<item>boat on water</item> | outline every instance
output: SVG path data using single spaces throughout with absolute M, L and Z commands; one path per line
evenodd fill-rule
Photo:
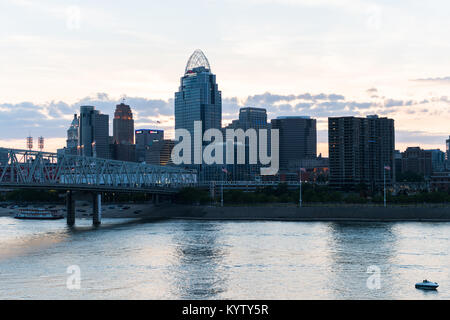
M 427 280 L 423 280 L 423 282 L 416 283 L 415 286 L 418 289 L 431 290 L 435 290 L 439 287 L 438 283 L 429 281 Z
M 19 209 L 15 215 L 14 218 L 19 219 L 34 219 L 51 220 L 60 219 L 64 218 L 63 214 L 59 213 L 57 209 L 53 209 L 31 208 L 33 209 Z

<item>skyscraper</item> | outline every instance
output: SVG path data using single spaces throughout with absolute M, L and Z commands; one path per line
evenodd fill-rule
M 270 125 L 267 121 L 267 113 L 265 108 L 245 107 L 240 109 L 238 120 L 233 120 L 228 126 L 223 129 L 224 140 L 226 136 L 226 129 L 241 129 L 245 131 L 249 129 L 255 129 L 257 132 L 257 137 L 259 142 L 259 133 L 258 129 L 269 129 Z M 234 155 L 235 157 L 234 164 L 227 165 L 227 169 L 233 181 L 252 181 L 260 176 L 260 168 L 262 167 L 259 160 L 257 164 L 250 164 L 249 157 L 250 146 L 249 145 L 249 139 L 246 137 L 245 144 L 245 164 L 237 164 L 237 144 L 234 145 Z M 267 136 L 268 142 L 267 150 L 270 150 L 270 134 L 269 131 Z M 259 144 L 257 141 L 256 152 L 259 153 Z
M 328 120 L 328 132 L 330 177 L 329 184 L 334 187 L 344 189 L 353 189 L 359 185 L 364 185 L 368 188 L 374 190 L 382 188 L 385 174 L 387 184 L 391 184 L 395 179 L 394 151 L 395 147 L 394 120 L 386 118 L 380 118 L 377 116 L 368 116 L 367 118 L 349 117 L 330 117 Z M 384 170 L 387 166 L 391 170 Z
M 79 120 L 76 113 L 75 115 L 74 113 L 74 117 L 70 126 L 68 130 L 67 129 L 67 134 L 66 147 L 64 151 L 66 154 L 77 155 L 78 151 L 78 134 Z
M 267 118 L 267 113 L 266 109 L 260 108 L 250 107 L 240 108 L 239 119 L 239 127 L 245 130 L 249 128 L 260 129 L 268 127 Z
M 116 106 L 113 122 L 113 133 L 111 149 L 112 157 L 117 160 L 133 162 L 136 161 L 136 149 L 134 143 L 134 124 L 133 115 L 131 111 L 130 106 L 122 102 Z
M 408 172 L 420 175 L 429 177 L 433 172 L 433 161 L 432 155 L 433 155 L 431 150 L 424 150 L 419 147 L 408 147 L 402 154 L 402 173 L 406 173 Z
M 283 116 L 271 120 L 272 129 L 279 129 L 279 148 L 280 170 L 286 170 L 290 169 L 297 164 L 300 160 L 307 159 L 315 159 L 317 155 L 317 143 L 316 120 L 306 116 Z
M 179 91 L 175 93 L 175 129 L 185 129 L 190 132 L 192 139 L 191 153 L 192 157 L 191 163 L 194 163 L 194 153 L 202 152 L 202 150 L 194 150 L 194 121 L 202 121 L 202 136 L 205 131 L 212 128 L 221 129 L 222 106 L 221 95 L 216 82 L 216 76 L 211 72 L 211 68 L 208 60 L 201 50 L 195 50 L 188 60 L 183 77 L 181 77 Z M 208 166 L 196 167 L 201 171 L 208 171 Z M 201 174 L 200 179 L 212 179 L 212 177 L 205 177 Z
M 110 158 L 109 145 L 109 116 L 102 114 L 92 106 L 80 106 L 80 114 L 78 131 L 79 143 L 79 154 L 83 156 L 90 156 L 102 158 Z
M 164 140 L 164 130 L 144 129 L 139 129 L 135 131 L 136 151 L 137 162 L 142 162 L 146 161 L 146 150 L 155 142 Z
M 113 124 L 113 139 L 114 143 L 119 144 L 127 144 L 129 145 L 134 144 L 134 124 L 133 115 L 131 111 L 130 106 L 123 103 L 117 105 L 114 115 Z
M 202 133 L 211 128 L 221 129 L 221 121 L 222 111 L 221 94 L 216 83 L 216 76 L 211 73 L 211 69 L 208 60 L 201 50 L 196 50 L 189 59 L 186 66 L 184 75 L 181 80 L 179 91 L 175 93 L 175 129 L 187 129 L 193 137 L 194 131 L 194 121 L 202 121 Z
M 164 166 L 170 163 L 171 159 L 171 153 L 173 148 L 175 144 L 173 140 L 161 140 L 159 141 L 154 141 L 151 145 L 147 147 L 145 154 L 145 161 L 147 164 L 158 165 Z
M 446 166 L 446 162 L 445 158 L 446 158 L 445 152 L 444 152 L 439 149 L 427 149 L 429 150 L 424 150 L 432 153 L 432 172 L 440 172 L 445 171 Z

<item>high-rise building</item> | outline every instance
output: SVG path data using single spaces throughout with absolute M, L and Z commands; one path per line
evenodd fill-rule
M 446 167 L 446 163 L 445 156 L 446 158 L 445 152 L 444 152 L 439 149 L 427 149 L 429 150 L 424 150 L 430 152 L 431 152 L 432 162 L 432 172 L 440 172 L 445 171 Z
M 79 120 L 76 113 L 75 115 L 74 113 L 74 117 L 70 126 L 68 130 L 67 131 L 66 150 L 66 154 L 69 154 L 76 155 L 78 151 L 77 152 L 78 146 L 78 134 Z
M 109 139 L 109 116 L 102 114 L 92 106 L 80 106 L 80 112 L 78 133 L 79 143 L 79 155 L 86 156 L 91 156 L 101 158 L 110 158 Z
M 250 107 L 240 108 L 239 117 L 239 127 L 245 130 L 249 128 L 257 129 L 268 128 L 267 117 L 267 113 L 266 109 L 260 108 Z
M 395 181 L 395 171 L 394 154 L 395 146 L 394 119 L 380 118 L 377 116 L 369 116 L 365 118 L 351 117 L 330 117 L 328 120 L 328 132 L 330 176 L 329 181 L 330 186 L 342 189 L 353 189 L 359 185 L 363 185 L 372 190 L 377 190 L 382 189 L 385 177 L 388 185 Z M 384 169 L 389 166 L 390 170 Z
M 146 157 L 145 161 L 147 164 L 158 165 L 164 166 L 171 163 L 171 153 L 175 143 L 173 140 L 161 140 L 153 142 L 150 146 L 148 146 L 145 152 Z
M 179 91 L 175 93 L 175 129 L 183 128 L 188 130 L 193 137 L 194 127 L 194 121 L 202 121 L 203 127 L 203 132 L 211 128 L 221 129 L 222 106 L 221 97 L 221 93 L 216 82 L 216 77 L 211 71 L 209 61 L 201 50 L 195 50 L 189 59 L 186 66 L 184 75 L 181 80 Z
M 114 115 L 113 124 L 113 139 L 114 143 L 119 144 L 126 144 L 130 145 L 134 144 L 134 124 L 133 115 L 131 111 L 130 106 L 123 103 L 117 105 Z
M 136 151 L 136 157 L 138 162 L 144 162 L 146 159 L 146 149 L 150 146 L 155 142 L 164 140 L 164 130 L 148 129 L 139 129 L 135 131 Z
M 316 120 L 306 116 L 283 116 L 271 120 L 271 129 L 279 129 L 279 153 L 280 171 L 288 170 L 295 164 L 304 159 L 315 159 L 317 155 L 317 143 Z
M 112 139 L 111 152 L 112 158 L 116 160 L 132 162 L 136 161 L 136 149 L 134 143 L 134 124 L 133 115 L 130 106 L 122 102 L 116 106 L 113 122 L 113 135 Z
M 221 129 L 222 106 L 221 95 L 216 82 L 216 76 L 211 72 L 211 68 L 208 60 L 201 50 L 195 50 L 188 60 L 183 77 L 181 77 L 179 91 L 175 93 L 175 129 L 185 129 L 189 131 L 192 137 L 191 154 L 192 156 L 191 163 L 194 163 L 194 154 L 199 153 L 204 150 L 194 150 L 194 121 L 202 121 L 202 137 L 206 130 L 213 128 Z M 198 165 L 193 166 L 198 169 L 200 174 L 199 179 L 204 180 L 215 180 L 216 174 L 220 172 L 215 166 Z M 204 141 L 204 145 L 208 144 Z
M 266 109 L 250 107 L 240 108 L 239 120 L 233 120 L 228 126 L 223 129 L 224 140 L 226 136 L 226 129 L 241 129 L 245 131 L 249 129 L 253 129 L 257 130 L 257 137 L 259 142 L 259 129 L 270 129 L 270 125 L 267 121 L 267 114 Z M 233 181 L 252 181 L 259 178 L 261 165 L 258 160 L 258 164 L 250 164 L 249 157 L 250 146 L 248 138 L 245 139 L 245 164 L 237 164 L 237 144 L 234 145 L 234 153 L 235 159 L 234 164 L 229 164 L 226 166 L 230 176 Z M 267 150 L 270 150 L 270 132 L 267 133 L 268 145 Z M 257 153 L 259 153 L 259 145 L 257 141 L 255 148 Z M 225 155 L 226 150 L 224 150 Z
M 402 173 L 406 173 L 408 172 L 417 174 L 428 177 L 432 174 L 433 170 L 432 169 L 432 152 L 430 151 L 424 150 L 419 147 L 408 147 L 405 152 L 402 153 Z

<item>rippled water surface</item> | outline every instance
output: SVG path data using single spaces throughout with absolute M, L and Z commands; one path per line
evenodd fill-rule
M 29 221 L 0 217 L 0 299 L 235 299 L 450 299 L 450 223 L 362 223 L 294 222 L 180 221 L 141 221 L 121 219 L 104 219 L 101 228 L 92 228 L 90 220 L 79 219 L 75 229 L 66 228 L 65 221 Z M 78 265 L 81 271 L 81 290 L 70 290 L 66 288 L 67 266 Z M 424 292 L 414 288 L 414 283 L 426 278 L 440 283 L 438 292 Z M 370 265 L 380 269 L 380 289 L 367 288 L 367 280 L 372 274 L 366 272 Z

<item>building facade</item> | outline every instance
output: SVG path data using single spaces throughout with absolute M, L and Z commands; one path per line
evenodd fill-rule
M 418 174 L 425 177 L 430 177 L 433 171 L 432 166 L 432 152 L 430 151 L 424 150 L 419 147 L 408 147 L 402 154 L 402 173 L 409 173 L 407 172 Z
M 165 166 L 166 165 L 172 164 L 171 160 L 171 156 L 172 150 L 175 144 L 174 140 L 159 140 L 161 141 L 156 141 L 146 148 L 145 155 L 145 162 L 148 164 Z
M 280 172 L 287 171 L 292 165 L 304 159 L 315 159 L 317 156 L 317 141 L 316 120 L 306 116 L 284 116 L 271 120 L 271 129 L 279 129 L 279 152 Z
M 190 133 L 192 138 L 191 153 L 191 164 L 194 164 L 194 153 L 203 152 L 206 141 L 201 150 L 194 149 L 194 121 L 202 121 L 202 136 L 205 131 L 213 128 L 221 130 L 222 106 L 221 93 L 216 82 L 216 77 L 211 71 L 210 65 L 207 58 L 201 50 L 196 50 L 189 59 L 186 66 L 184 76 L 181 77 L 179 91 L 175 93 L 175 129 L 185 129 Z M 215 180 L 219 171 L 213 166 L 199 164 L 191 166 L 199 171 L 199 178 L 202 180 Z
M 126 144 L 130 145 L 134 144 L 134 124 L 133 115 L 130 106 L 123 103 L 117 105 L 114 115 L 113 124 L 113 142 L 116 144 Z
M 432 172 L 441 172 L 446 170 L 446 156 L 445 152 L 444 152 L 439 149 L 429 149 L 424 151 L 432 152 L 431 153 L 432 161 Z
M 102 114 L 92 106 L 80 106 L 80 112 L 78 134 L 79 142 L 78 155 L 102 158 L 110 158 L 109 145 L 109 116 Z
M 76 113 L 75 115 L 74 113 L 74 117 L 70 126 L 68 130 L 67 130 L 66 151 L 65 149 L 66 154 L 68 154 L 77 155 L 78 151 L 78 134 L 79 120 Z
M 150 146 L 155 142 L 164 140 L 164 130 L 148 129 L 139 129 L 135 131 L 136 151 L 136 158 L 138 162 L 146 162 L 146 149 Z
M 256 149 L 257 154 L 259 154 L 259 129 L 268 129 L 267 135 L 268 149 L 266 150 L 270 150 L 270 123 L 267 122 L 267 114 L 266 109 L 250 107 L 245 107 L 240 109 L 239 114 L 239 119 L 233 121 L 223 129 L 223 136 L 225 141 L 226 135 L 226 129 L 241 129 L 245 132 L 249 129 L 255 129 L 257 139 L 255 147 L 250 145 L 248 137 L 245 140 L 245 164 L 237 164 L 237 158 L 238 148 L 237 141 L 233 144 L 234 152 L 234 163 L 225 165 L 228 172 L 227 179 L 233 181 L 252 181 L 261 179 L 260 174 L 261 163 L 259 161 L 259 156 L 256 164 L 250 164 L 249 153 L 251 147 Z M 224 148 L 224 154 L 226 154 L 226 148 Z
M 375 116 L 369 116 L 365 118 L 353 117 L 329 117 L 328 122 L 329 166 L 329 182 L 330 186 L 340 189 L 349 190 L 364 186 L 371 190 L 380 190 L 383 186 L 385 178 L 388 185 L 392 184 L 395 180 L 395 167 L 394 156 L 395 144 L 394 119 L 382 118 Z M 389 166 L 390 170 L 384 169 Z
M 116 109 L 114 114 L 113 125 L 113 134 L 110 149 L 112 159 L 123 161 L 134 162 L 136 161 L 136 148 L 134 144 L 134 124 L 133 115 L 130 106 L 123 103 L 116 105 Z

